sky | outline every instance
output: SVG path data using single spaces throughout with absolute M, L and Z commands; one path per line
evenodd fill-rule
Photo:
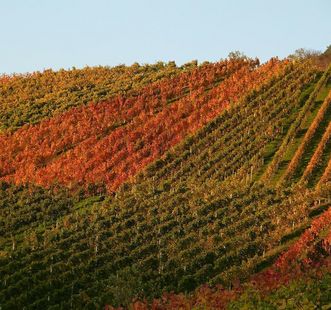
M 238 50 L 251 57 L 259 57 L 263 62 L 273 56 L 283 58 L 300 48 L 323 50 L 331 43 L 331 0 L 88 0 L 0 0 L 0 74 L 22 73 L 42 70 L 50 68 L 54 69 L 103 65 L 112 66 L 123 64 L 130 65 L 135 62 L 143 63 L 153 63 L 159 61 L 174 61 L 180 65 L 195 59 L 199 61 L 216 61 L 226 57 L 232 51 Z

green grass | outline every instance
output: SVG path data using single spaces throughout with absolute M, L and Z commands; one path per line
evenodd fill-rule
M 309 180 L 307 185 L 308 187 L 312 187 L 317 184 L 317 183 L 323 174 L 327 166 L 328 162 L 331 158 L 331 140 L 329 140 L 326 146 L 322 155 L 321 160 L 317 167 L 317 169 L 315 168 Z
M 279 164 L 279 166 L 271 181 L 271 185 L 276 185 L 282 176 L 285 172 L 290 162 L 300 145 L 303 140 L 306 133 L 317 114 L 324 100 L 329 92 L 331 88 L 331 78 L 326 85 L 320 90 L 312 107 L 309 112 L 303 120 L 297 133 L 294 139 L 290 142 L 284 155 Z M 330 108 L 326 114 L 326 119 L 321 123 L 314 136 L 309 147 L 307 148 L 307 152 L 305 152 L 304 157 L 300 164 L 294 177 L 294 181 L 298 181 L 311 157 L 318 144 L 331 117 Z
M 308 99 L 310 95 L 313 91 L 317 83 L 321 77 L 321 74 L 317 74 L 315 80 L 306 86 L 302 92 L 299 100 L 300 104 L 299 104 L 297 109 L 291 113 L 291 117 L 288 120 L 285 126 L 283 127 L 282 134 L 275 139 L 268 143 L 265 148 L 262 155 L 263 159 L 263 164 L 254 176 L 253 179 L 255 181 L 259 180 L 264 173 L 268 166 L 271 162 L 275 154 L 281 145 L 283 140 L 284 136 L 289 129 L 295 117 L 300 110 L 300 109 Z M 291 153 L 286 155 L 291 158 L 292 154 Z M 287 162 L 283 164 L 287 167 Z

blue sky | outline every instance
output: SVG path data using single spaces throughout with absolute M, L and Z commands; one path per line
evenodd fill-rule
M 193 59 L 215 61 L 226 57 L 230 51 L 239 50 L 252 57 L 256 56 L 264 61 L 273 56 L 285 57 L 299 47 L 323 50 L 331 43 L 331 0 L 111 0 L 0 0 L 0 73 L 29 72 L 49 68 L 53 69 L 102 65 L 131 64 L 136 61 L 140 63 L 151 63 L 161 60 L 165 61 L 174 60 L 180 65 Z

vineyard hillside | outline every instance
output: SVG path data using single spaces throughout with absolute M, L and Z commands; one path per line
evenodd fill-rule
M 331 303 L 331 65 L 327 54 L 300 57 L 293 55 L 284 59 L 272 58 L 264 63 L 233 52 L 229 57 L 214 63 L 194 61 L 179 67 L 174 62 L 143 65 L 104 67 L 38 72 L 22 75 L 2 75 L 0 81 L 0 309 L 207 309 L 287 309 L 296 304 L 300 307 L 326 309 Z

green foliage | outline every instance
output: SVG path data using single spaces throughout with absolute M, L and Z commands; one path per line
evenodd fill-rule
M 115 275 L 111 275 L 107 280 L 108 284 L 106 284 L 107 288 L 104 290 L 107 291 L 103 294 L 102 299 L 104 300 L 104 304 L 110 304 L 117 307 L 121 306 L 125 306 L 129 305 L 132 300 L 144 297 L 144 293 L 143 289 L 144 287 L 141 274 L 134 268 L 130 267 L 126 267 L 126 268 L 120 271 Z

